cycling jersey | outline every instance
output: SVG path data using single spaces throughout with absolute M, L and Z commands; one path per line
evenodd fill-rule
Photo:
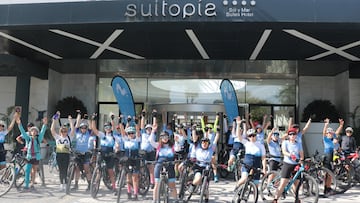
M 204 149 L 200 146 L 201 147 L 192 148 L 192 150 L 190 154 L 190 159 L 195 158 L 198 166 L 204 167 L 210 163 L 212 159 L 212 156 L 214 152 L 212 145 L 209 145 L 208 149 Z
M 247 141 L 247 139 L 243 139 L 242 142 L 244 144 L 245 148 L 245 152 L 244 163 L 249 166 L 260 167 L 261 167 L 261 163 L 262 157 L 266 155 L 266 153 L 264 145 L 259 142 L 258 141 L 254 142 Z
M 281 158 L 280 158 L 282 154 L 280 144 L 280 143 L 281 142 L 272 140 L 268 143 L 268 147 L 270 156 L 270 160 L 274 160 L 280 162 L 281 162 Z
M 260 131 L 262 132 L 256 134 L 256 137 L 257 141 L 261 143 L 261 144 L 265 144 L 264 143 L 265 134 L 264 131 Z
M 106 153 L 113 152 L 114 150 L 115 140 L 114 133 L 112 132 L 106 134 L 102 132 L 99 131 L 98 138 L 99 136 L 100 140 L 101 151 Z
M 283 143 L 283 144 L 285 148 L 288 153 L 293 154 L 295 155 L 297 160 L 300 159 L 300 152 L 304 151 L 303 150 L 302 146 L 299 142 L 295 141 L 296 142 L 292 143 L 288 140 L 285 140 Z M 286 163 L 294 165 L 295 165 L 299 163 L 295 160 L 293 160 L 288 156 L 284 156 L 284 160 L 282 160 Z
M 84 153 L 89 151 L 88 149 L 88 145 L 91 132 L 91 130 L 86 130 L 85 134 L 82 134 L 80 127 L 75 129 L 75 134 L 74 138 L 76 142 L 75 151 L 80 153 Z
M 4 130 L 0 132 L 0 143 L 4 143 L 5 142 L 5 138 L 8 133 L 8 131 L 6 130 Z
M 140 149 L 145 151 L 148 152 L 154 151 L 154 149 L 149 140 L 149 138 L 153 139 L 154 143 L 155 141 L 155 136 L 152 136 L 150 135 L 154 133 L 148 134 L 146 133 L 145 129 L 142 129 L 141 132 L 141 142 Z
M 182 135 L 178 134 L 174 134 L 175 139 L 173 140 L 175 140 L 174 144 L 174 148 L 175 152 L 179 152 L 185 150 L 184 148 L 185 146 L 186 137 Z

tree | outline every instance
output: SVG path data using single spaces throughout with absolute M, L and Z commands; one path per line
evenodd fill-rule
M 87 109 L 84 105 L 82 101 L 73 96 L 70 97 L 67 97 L 57 102 L 56 107 L 55 106 L 56 111 L 60 111 L 62 116 L 64 117 L 68 117 L 68 115 L 70 115 L 74 118 L 75 118 L 77 114 L 76 111 L 79 109 L 82 115 L 87 114 Z
M 303 112 L 302 117 L 302 122 L 306 122 L 309 118 L 311 118 L 313 122 L 318 122 L 322 121 L 326 118 L 329 118 L 331 121 L 336 122 L 342 117 L 334 105 L 328 100 L 314 100 L 306 106 Z

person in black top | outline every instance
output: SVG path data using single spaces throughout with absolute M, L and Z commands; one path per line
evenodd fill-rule
M 350 155 L 348 154 L 353 153 L 355 152 L 357 147 L 356 145 L 356 141 L 354 136 L 351 135 L 353 135 L 353 131 L 352 127 L 348 127 L 345 129 L 346 135 L 341 136 L 340 142 L 341 144 L 341 148 L 342 150 L 345 154 L 345 156 Z

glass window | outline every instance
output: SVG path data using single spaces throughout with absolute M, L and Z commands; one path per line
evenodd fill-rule
M 296 104 L 296 87 L 295 80 L 285 79 L 280 80 L 276 79 L 264 79 L 256 80 L 248 79 L 246 86 L 246 103 L 253 104 Z

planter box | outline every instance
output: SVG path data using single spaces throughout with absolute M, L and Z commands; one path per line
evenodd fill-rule
M 322 132 L 324 127 L 324 123 L 314 122 L 310 124 L 310 126 L 305 135 L 303 135 L 303 149 L 305 153 L 305 157 L 308 157 L 313 156 L 316 150 L 321 154 L 325 153 L 324 152 L 323 136 Z M 334 129 L 335 132 L 338 127 L 339 127 L 339 123 L 330 123 L 329 126 L 330 127 Z M 302 130 L 306 123 L 300 123 L 300 126 Z

